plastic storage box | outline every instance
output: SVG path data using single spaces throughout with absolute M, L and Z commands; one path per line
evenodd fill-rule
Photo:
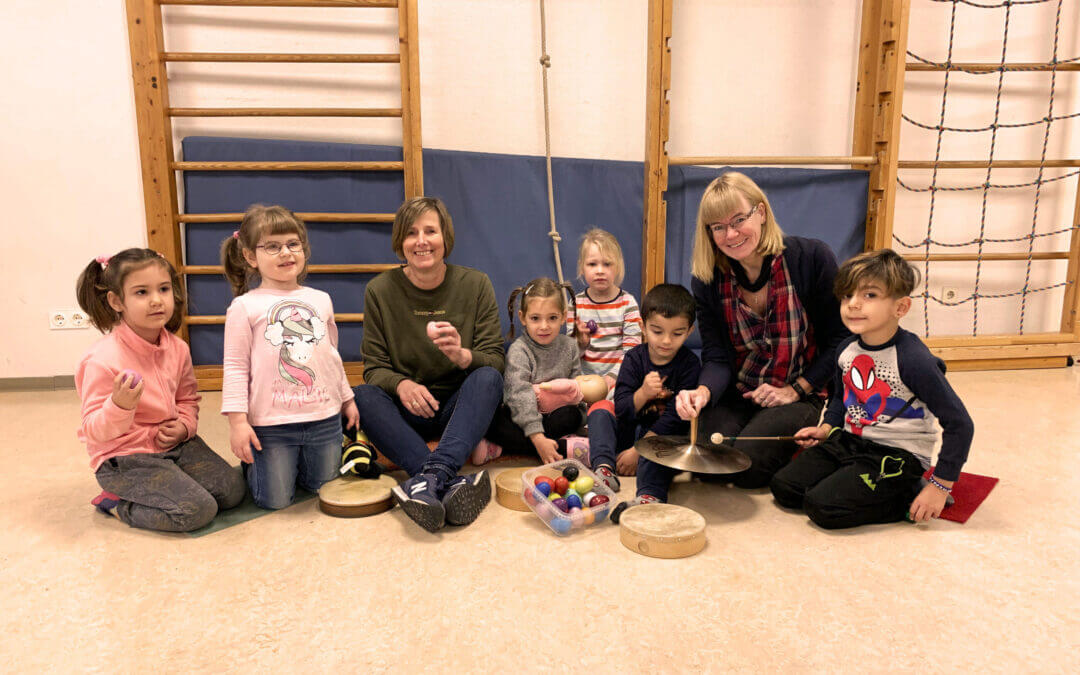
M 579 529 L 605 521 L 616 502 L 615 494 L 601 482 L 599 478 L 584 465 L 575 459 L 565 459 L 527 471 L 522 474 L 522 497 L 531 510 L 555 533 L 562 536 L 568 535 L 572 530 Z M 585 506 L 579 511 L 572 513 L 564 512 L 554 505 L 534 483 L 537 477 L 545 476 L 553 480 L 561 476 L 564 468 L 571 466 L 578 468 L 579 476 L 587 476 L 593 479 L 594 483 L 592 490 L 595 494 L 606 496 L 609 501 L 594 508 Z

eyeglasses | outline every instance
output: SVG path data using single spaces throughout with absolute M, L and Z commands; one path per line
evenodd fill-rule
M 738 230 L 741 226 L 745 224 L 748 219 L 752 217 L 757 210 L 758 205 L 754 205 L 747 213 L 737 215 L 734 219 L 727 224 L 717 223 L 708 224 L 707 227 L 712 234 L 722 234 L 728 231 Z
M 300 253 L 303 249 L 303 243 L 297 239 L 288 241 L 284 245 L 275 241 L 264 244 L 255 246 L 256 249 L 262 249 L 268 254 L 272 256 L 277 255 L 281 252 L 283 248 L 287 248 L 291 253 Z

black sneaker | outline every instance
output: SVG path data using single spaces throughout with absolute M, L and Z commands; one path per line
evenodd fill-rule
M 420 473 L 400 484 L 392 489 L 392 495 L 395 501 L 412 520 L 429 532 L 435 532 L 444 526 L 446 519 L 446 510 L 443 504 L 437 497 L 438 479 L 434 474 Z
M 467 525 L 473 522 L 489 502 L 491 495 L 490 479 L 486 471 L 482 470 L 472 475 L 457 476 L 447 484 L 442 499 L 442 505 L 445 510 L 445 519 L 448 524 L 455 525 Z

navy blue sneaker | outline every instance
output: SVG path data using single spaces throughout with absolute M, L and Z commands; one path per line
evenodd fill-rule
M 661 503 L 659 499 L 647 494 L 636 496 L 633 500 L 624 501 L 620 502 L 611 512 L 609 518 L 613 524 L 618 524 L 620 518 L 623 512 L 627 509 L 634 506 L 652 503 Z
M 412 520 L 429 532 L 435 532 L 444 526 L 446 519 L 446 509 L 438 497 L 438 479 L 434 474 L 426 473 L 420 473 L 393 488 L 392 495 L 395 501 Z
M 489 502 L 491 495 L 491 488 L 490 479 L 486 471 L 482 470 L 472 475 L 458 476 L 448 482 L 442 497 L 442 504 L 445 509 L 445 518 L 447 523 L 453 525 L 467 525 L 473 522 Z

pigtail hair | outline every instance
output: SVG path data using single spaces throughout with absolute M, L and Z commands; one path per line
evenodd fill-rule
M 515 333 L 515 318 L 514 309 L 515 299 L 520 295 L 524 293 L 524 287 L 518 287 L 513 289 L 510 295 L 507 307 L 510 320 L 510 329 L 507 335 L 507 340 L 513 340 Z
M 222 242 L 221 249 L 221 260 L 224 271 L 224 276 L 229 283 L 234 297 L 242 295 L 249 290 L 249 285 L 252 275 L 252 270 L 244 258 L 239 236 L 231 235 Z
M 109 332 L 120 319 L 119 315 L 108 303 L 109 286 L 105 283 L 106 264 L 94 258 L 84 269 L 78 278 L 76 286 L 76 296 L 79 306 L 86 314 L 91 324 L 103 333 Z

